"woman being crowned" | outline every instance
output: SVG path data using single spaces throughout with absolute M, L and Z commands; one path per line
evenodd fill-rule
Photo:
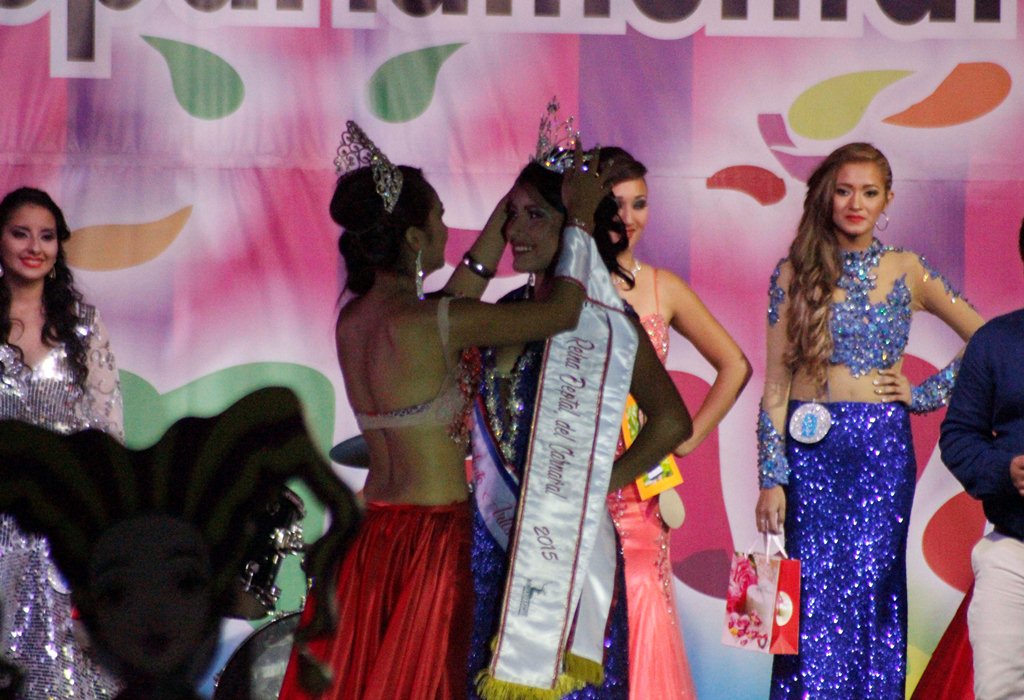
M 473 429 L 474 493 L 473 573 L 477 601 L 470 661 L 471 695 L 485 700 L 628 698 L 628 635 L 620 549 L 606 505 L 607 493 L 631 482 L 691 433 L 691 420 L 651 343 L 637 341 L 643 332 L 637 320 L 627 315 L 611 281 L 610 270 L 625 274 L 616 262 L 617 246 L 626 245 L 614 198 L 603 196 L 591 222 L 578 222 L 566 194 L 566 181 L 584 168 L 597 173 L 596 162 L 582 162 L 580 149 L 553 145 L 548 131 L 557 105 L 553 102 L 543 123 L 536 157 L 521 172 L 505 201 L 504 233 L 512 249 L 514 270 L 530 274 L 532 283 L 503 297 L 501 306 L 524 310 L 523 304 L 550 299 L 567 264 L 586 281 L 586 304 L 576 327 L 547 341 L 487 348 L 482 351 L 483 379 Z M 628 451 L 613 461 L 627 392 L 632 394 L 649 418 Z M 567 247 L 565 232 L 581 225 L 592 233 L 587 250 Z
M 471 518 L 465 469 L 469 413 L 475 392 L 473 347 L 535 341 L 575 326 L 582 306 L 584 282 L 576 269 L 559 263 L 550 295 L 515 308 L 448 296 L 428 297 L 421 288 L 425 275 L 442 267 L 448 233 L 439 196 L 419 169 L 395 165 L 350 121 L 335 161 L 341 173 L 330 207 L 332 219 L 344 230 L 338 243 L 345 262 L 347 298 L 336 324 L 337 350 L 347 395 L 369 450 L 370 464 L 363 492 L 368 508 L 357 535 L 342 561 L 336 590 L 308 602 L 296 637 L 308 645 L 295 645 L 280 698 L 324 697 L 339 700 L 442 700 L 467 696 L 466 668 L 473 596 L 470 568 Z M 576 168 L 566 177 L 564 197 L 580 225 L 566 230 L 565 249 L 583 257 L 593 244 L 583 229 L 592 224 L 594 209 L 608 191 L 608 183 Z M 478 285 L 478 269 L 492 261 L 479 252 L 501 237 L 491 224 L 446 286 L 444 293 L 464 295 Z M 307 624 L 320 606 L 336 604 L 340 621 L 334 634 L 311 634 Z M 495 245 L 494 263 L 503 246 Z

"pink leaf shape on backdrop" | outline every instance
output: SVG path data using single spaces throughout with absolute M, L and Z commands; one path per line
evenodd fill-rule
M 457 266 L 478 236 L 480 232 L 476 230 L 449 228 L 445 252 L 445 261 L 452 266 Z M 496 276 L 501 277 L 518 274 L 512 269 L 512 254 L 507 246 L 500 260 L 497 269 Z
M 676 488 L 684 504 L 686 515 L 683 525 L 671 532 L 671 557 L 673 573 L 685 584 L 707 595 L 725 600 L 730 563 L 734 546 L 724 502 L 720 465 L 719 434 L 717 428 L 690 454 L 679 460 L 684 482 Z M 693 412 L 703 401 L 711 386 L 701 379 L 685 372 L 669 371 L 686 405 Z
M 917 464 L 917 479 L 919 480 L 938 444 L 940 426 L 945 414 L 945 407 L 925 414 L 911 414 L 911 421 L 912 436 Z M 915 386 L 937 372 L 937 368 L 924 360 L 913 355 L 905 354 L 902 370 L 910 381 L 911 385 Z

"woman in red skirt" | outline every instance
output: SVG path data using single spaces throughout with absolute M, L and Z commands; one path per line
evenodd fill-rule
M 501 205 L 438 299 L 422 294 L 422 277 L 443 266 L 447 233 L 440 198 L 418 169 L 392 165 L 353 122 L 348 123 L 336 162 L 340 173 L 330 209 L 333 220 L 344 229 L 339 244 L 347 272 L 346 291 L 352 294 L 340 312 L 336 328 L 337 348 L 347 396 L 370 451 L 370 467 L 363 492 L 368 511 L 341 566 L 336 593 L 313 590 L 303 615 L 280 697 L 357 700 L 465 698 L 467 690 L 466 661 L 472 621 L 473 598 L 470 562 L 471 525 L 465 467 L 469 407 L 475 392 L 475 347 L 527 342 L 575 327 L 583 299 L 582 284 L 563 276 L 548 299 L 512 305 L 492 305 L 464 297 L 479 295 L 503 250 L 504 209 Z M 565 176 L 564 195 L 571 222 L 564 235 L 581 236 L 592 225 L 594 209 L 610 189 L 604 178 L 581 169 Z M 338 628 L 330 633 L 312 624 L 318 606 L 336 604 L 339 612 Z

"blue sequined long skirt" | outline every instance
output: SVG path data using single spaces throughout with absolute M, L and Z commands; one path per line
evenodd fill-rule
M 493 539 L 475 506 L 473 512 L 473 539 L 471 564 L 473 573 L 475 598 L 474 623 L 469 659 L 469 699 L 480 700 L 473 683 L 479 672 L 487 667 L 490 660 L 490 642 L 496 632 L 507 568 L 507 554 Z M 629 693 L 628 670 L 628 619 L 623 565 L 621 549 L 618 549 L 615 594 L 605 641 L 604 682 L 600 687 L 589 685 L 578 691 L 563 696 L 563 700 L 628 700 Z
M 905 692 L 907 602 L 906 567 L 907 532 L 915 485 L 916 469 L 908 412 L 903 404 L 838 402 L 827 404 L 834 420 L 830 431 L 818 444 L 806 445 L 787 439 L 787 455 L 790 467 L 785 526 L 787 553 L 801 562 L 800 654 L 774 657 L 771 700 L 903 700 Z M 790 402 L 790 414 L 800 402 Z

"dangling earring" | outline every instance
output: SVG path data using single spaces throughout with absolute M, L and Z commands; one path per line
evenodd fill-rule
M 882 232 L 886 231 L 889 225 L 890 221 L 889 217 L 884 210 L 880 214 L 880 218 L 884 217 L 885 226 L 879 226 L 879 221 L 877 218 L 875 223 L 875 227 L 878 231 Z
M 55 280 L 57 276 L 55 267 L 53 267 L 47 275 L 49 279 L 54 280 Z
M 418 300 L 424 300 L 424 295 L 423 285 L 424 279 L 424 273 L 422 265 L 422 249 L 417 252 L 415 263 L 415 276 L 416 292 Z
M 527 296 L 532 299 L 534 297 L 536 280 L 535 274 L 531 272 L 528 276 L 527 287 Z
M 2 277 L 4 273 L 4 271 L 2 265 L 0 265 L 0 277 Z

